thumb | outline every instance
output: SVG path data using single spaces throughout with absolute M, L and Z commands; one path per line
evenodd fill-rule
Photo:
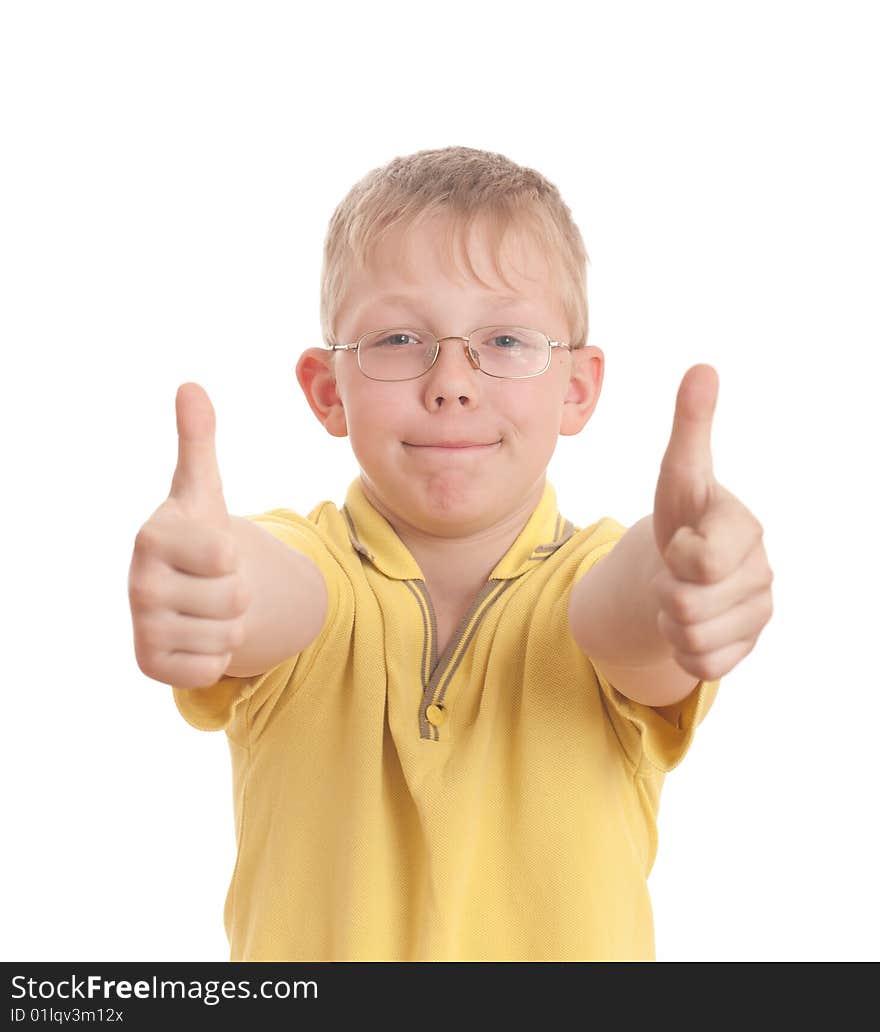
M 176 413 L 178 437 L 178 459 L 169 496 L 186 503 L 188 510 L 196 509 L 203 516 L 220 520 L 228 516 L 223 494 L 215 446 L 215 413 L 209 397 L 198 383 L 185 383 L 179 387 L 176 397 Z
M 668 446 L 662 461 L 662 466 L 667 472 L 703 477 L 710 481 L 713 476 L 711 449 L 711 427 L 719 389 L 719 376 L 711 365 L 700 364 L 690 368 L 682 380 L 678 392 L 672 430 Z

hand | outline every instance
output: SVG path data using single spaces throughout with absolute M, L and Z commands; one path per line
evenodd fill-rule
M 234 652 L 244 641 L 244 616 L 250 599 L 242 576 L 240 551 L 225 504 L 215 450 L 215 414 L 206 392 L 196 383 L 186 383 L 177 390 L 176 403 L 178 438 L 178 460 L 169 496 L 140 529 L 136 537 L 128 584 L 137 662 L 142 672 L 155 679 L 184 689 L 214 684 L 225 673 Z
M 678 392 L 671 438 L 663 459 L 655 495 L 653 519 L 656 543 L 665 567 L 653 580 L 659 599 L 658 628 L 674 649 L 674 658 L 680 667 L 701 680 L 716 680 L 730 671 L 751 651 L 773 612 L 770 586 L 773 579 L 762 540 L 763 528 L 750 511 L 731 493 L 714 480 L 710 445 L 711 423 L 720 384 L 714 367 L 703 364 L 692 367 L 684 376 Z

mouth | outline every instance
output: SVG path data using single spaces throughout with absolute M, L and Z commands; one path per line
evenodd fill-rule
M 461 441 L 453 442 L 443 442 L 424 444 L 415 444 L 408 442 L 402 442 L 406 447 L 418 449 L 419 451 L 444 453 L 459 452 L 485 452 L 495 448 L 500 444 L 500 440 L 493 442 L 486 443 Z

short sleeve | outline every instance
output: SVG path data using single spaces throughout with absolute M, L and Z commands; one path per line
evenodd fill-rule
M 619 691 L 591 658 L 590 665 L 594 673 L 604 709 L 625 754 L 637 774 L 665 773 L 676 767 L 690 748 L 696 730 L 715 700 L 721 679 L 699 682 L 688 696 L 678 703 L 673 714 L 674 722 L 667 719 L 654 708 L 630 699 Z M 575 583 L 594 565 L 608 555 L 627 530 L 621 523 L 605 517 L 596 525 L 595 544 L 584 557 L 575 574 Z
M 700 681 L 688 696 L 677 704 L 675 712 L 676 722 L 670 722 L 654 708 L 630 699 L 617 690 L 596 665 L 591 661 L 602 694 L 603 704 L 623 748 L 637 773 L 648 774 L 658 771 L 665 773 L 677 767 L 691 746 L 696 730 L 716 698 L 720 680 Z
M 319 528 L 309 520 L 290 510 L 277 509 L 246 517 L 265 529 L 287 545 L 308 556 L 323 573 L 328 593 L 328 610 L 324 625 L 315 640 L 299 654 L 288 658 L 266 672 L 246 677 L 225 676 L 212 685 L 190 689 L 172 688 L 175 704 L 185 720 L 197 729 L 209 731 L 228 729 L 237 708 L 257 694 L 268 699 L 278 694 L 293 683 L 295 677 L 304 676 L 328 635 L 339 607 L 341 569 Z

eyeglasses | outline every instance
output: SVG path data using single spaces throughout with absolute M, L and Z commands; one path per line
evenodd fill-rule
M 489 326 L 478 328 L 465 337 L 453 336 L 438 338 L 428 331 L 420 329 L 394 328 L 365 333 L 354 343 L 346 345 L 329 345 L 331 351 L 356 351 L 361 372 L 370 379 L 382 381 L 400 381 L 418 378 L 426 373 L 438 359 L 440 342 L 449 339 L 465 340 L 464 349 L 473 368 L 496 378 L 515 379 L 530 378 L 544 373 L 550 366 L 552 349 L 558 347 L 573 348 L 567 343 L 550 339 L 540 331 L 514 326 Z

